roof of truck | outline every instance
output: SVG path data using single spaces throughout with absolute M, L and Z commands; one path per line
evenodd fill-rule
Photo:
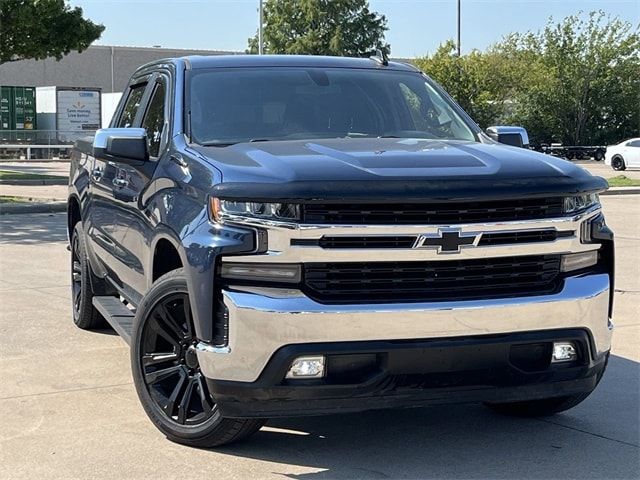
M 335 57 L 331 56 L 295 55 L 213 55 L 211 56 L 188 56 L 180 58 L 188 65 L 188 68 L 197 69 L 245 67 L 298 67 L 331 68 L 387 69 L 409 71 L 419 71 L 413 66 L 405 63 L 389 61 L 385 67 L 381 62 L 374 58 Z

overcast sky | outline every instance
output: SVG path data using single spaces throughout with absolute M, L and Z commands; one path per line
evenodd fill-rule
M 83 7 L 87 17 L 106 26 L 103 36 L 97 43 L 107 45 L 148 46 L 160 45 L 164 47 L 240 51 L 246 48 L 247 38 L 256 32 L 258 0 L 71 0 L 71 4 Z M 540 30 L 550 16 L 559 19 L 580 11 L 601 10 L 637 24 L 640 20 L 640 0 L 462 0 L 462 41 L 463 53 L 475 48 L 483 49 L 513 31 Z M 456 36 L 456 0 L 370 0 L 371 9 L 387 16 L 389 29 L 386 36 L 395 57 L 410 57 L 421 56 L 434 51 L 441 42 Z

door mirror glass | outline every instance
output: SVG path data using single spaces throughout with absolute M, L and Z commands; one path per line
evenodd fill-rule
M 127 162 L 145 161 L 149 159 L 146 131 L 142 128 L 107 128 L 98 130 L 94 138 L 94 156 L 99 157 L 103 157 L 114 161 Z

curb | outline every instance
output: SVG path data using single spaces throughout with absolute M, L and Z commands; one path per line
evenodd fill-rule
M 26 202 L 14 204 L 0 204 L 0 215 L 11 214 L 43 213 L 48 213 L 65 212 L 67 209 L 67 203 L 64 201 L 53 201 L 49 202 Z
M 640 187 L 612 187 L 605 191 L 598 195 L 625 195 L 640 194 Z
M 59 177 L 61 178 L 49 179 L 17 179 L 13 180 L 9 179 L 0 179 L 0 185 L 14 185 L 29 186 L 52 185 L 68 185 L 68 177 Z

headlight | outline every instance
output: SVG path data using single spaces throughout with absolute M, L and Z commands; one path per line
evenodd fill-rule
M 585 210 L 595 205 L 600 205 L 598 194 L 593 193 L 593 194 L 582 195 L 569 197 L 565 197 L 564 202 L 564 213 L 573 213 Z
M 216 198 L 210 198 L 210 210 L 211 218 L 216 221 L 221 222 L 227 218 L 240 217 L 262 219 L 277 221 L 291 221 L 300 220 L 300 206 L 296 204 L 284 203 L 241 202 L 224 200 Z

